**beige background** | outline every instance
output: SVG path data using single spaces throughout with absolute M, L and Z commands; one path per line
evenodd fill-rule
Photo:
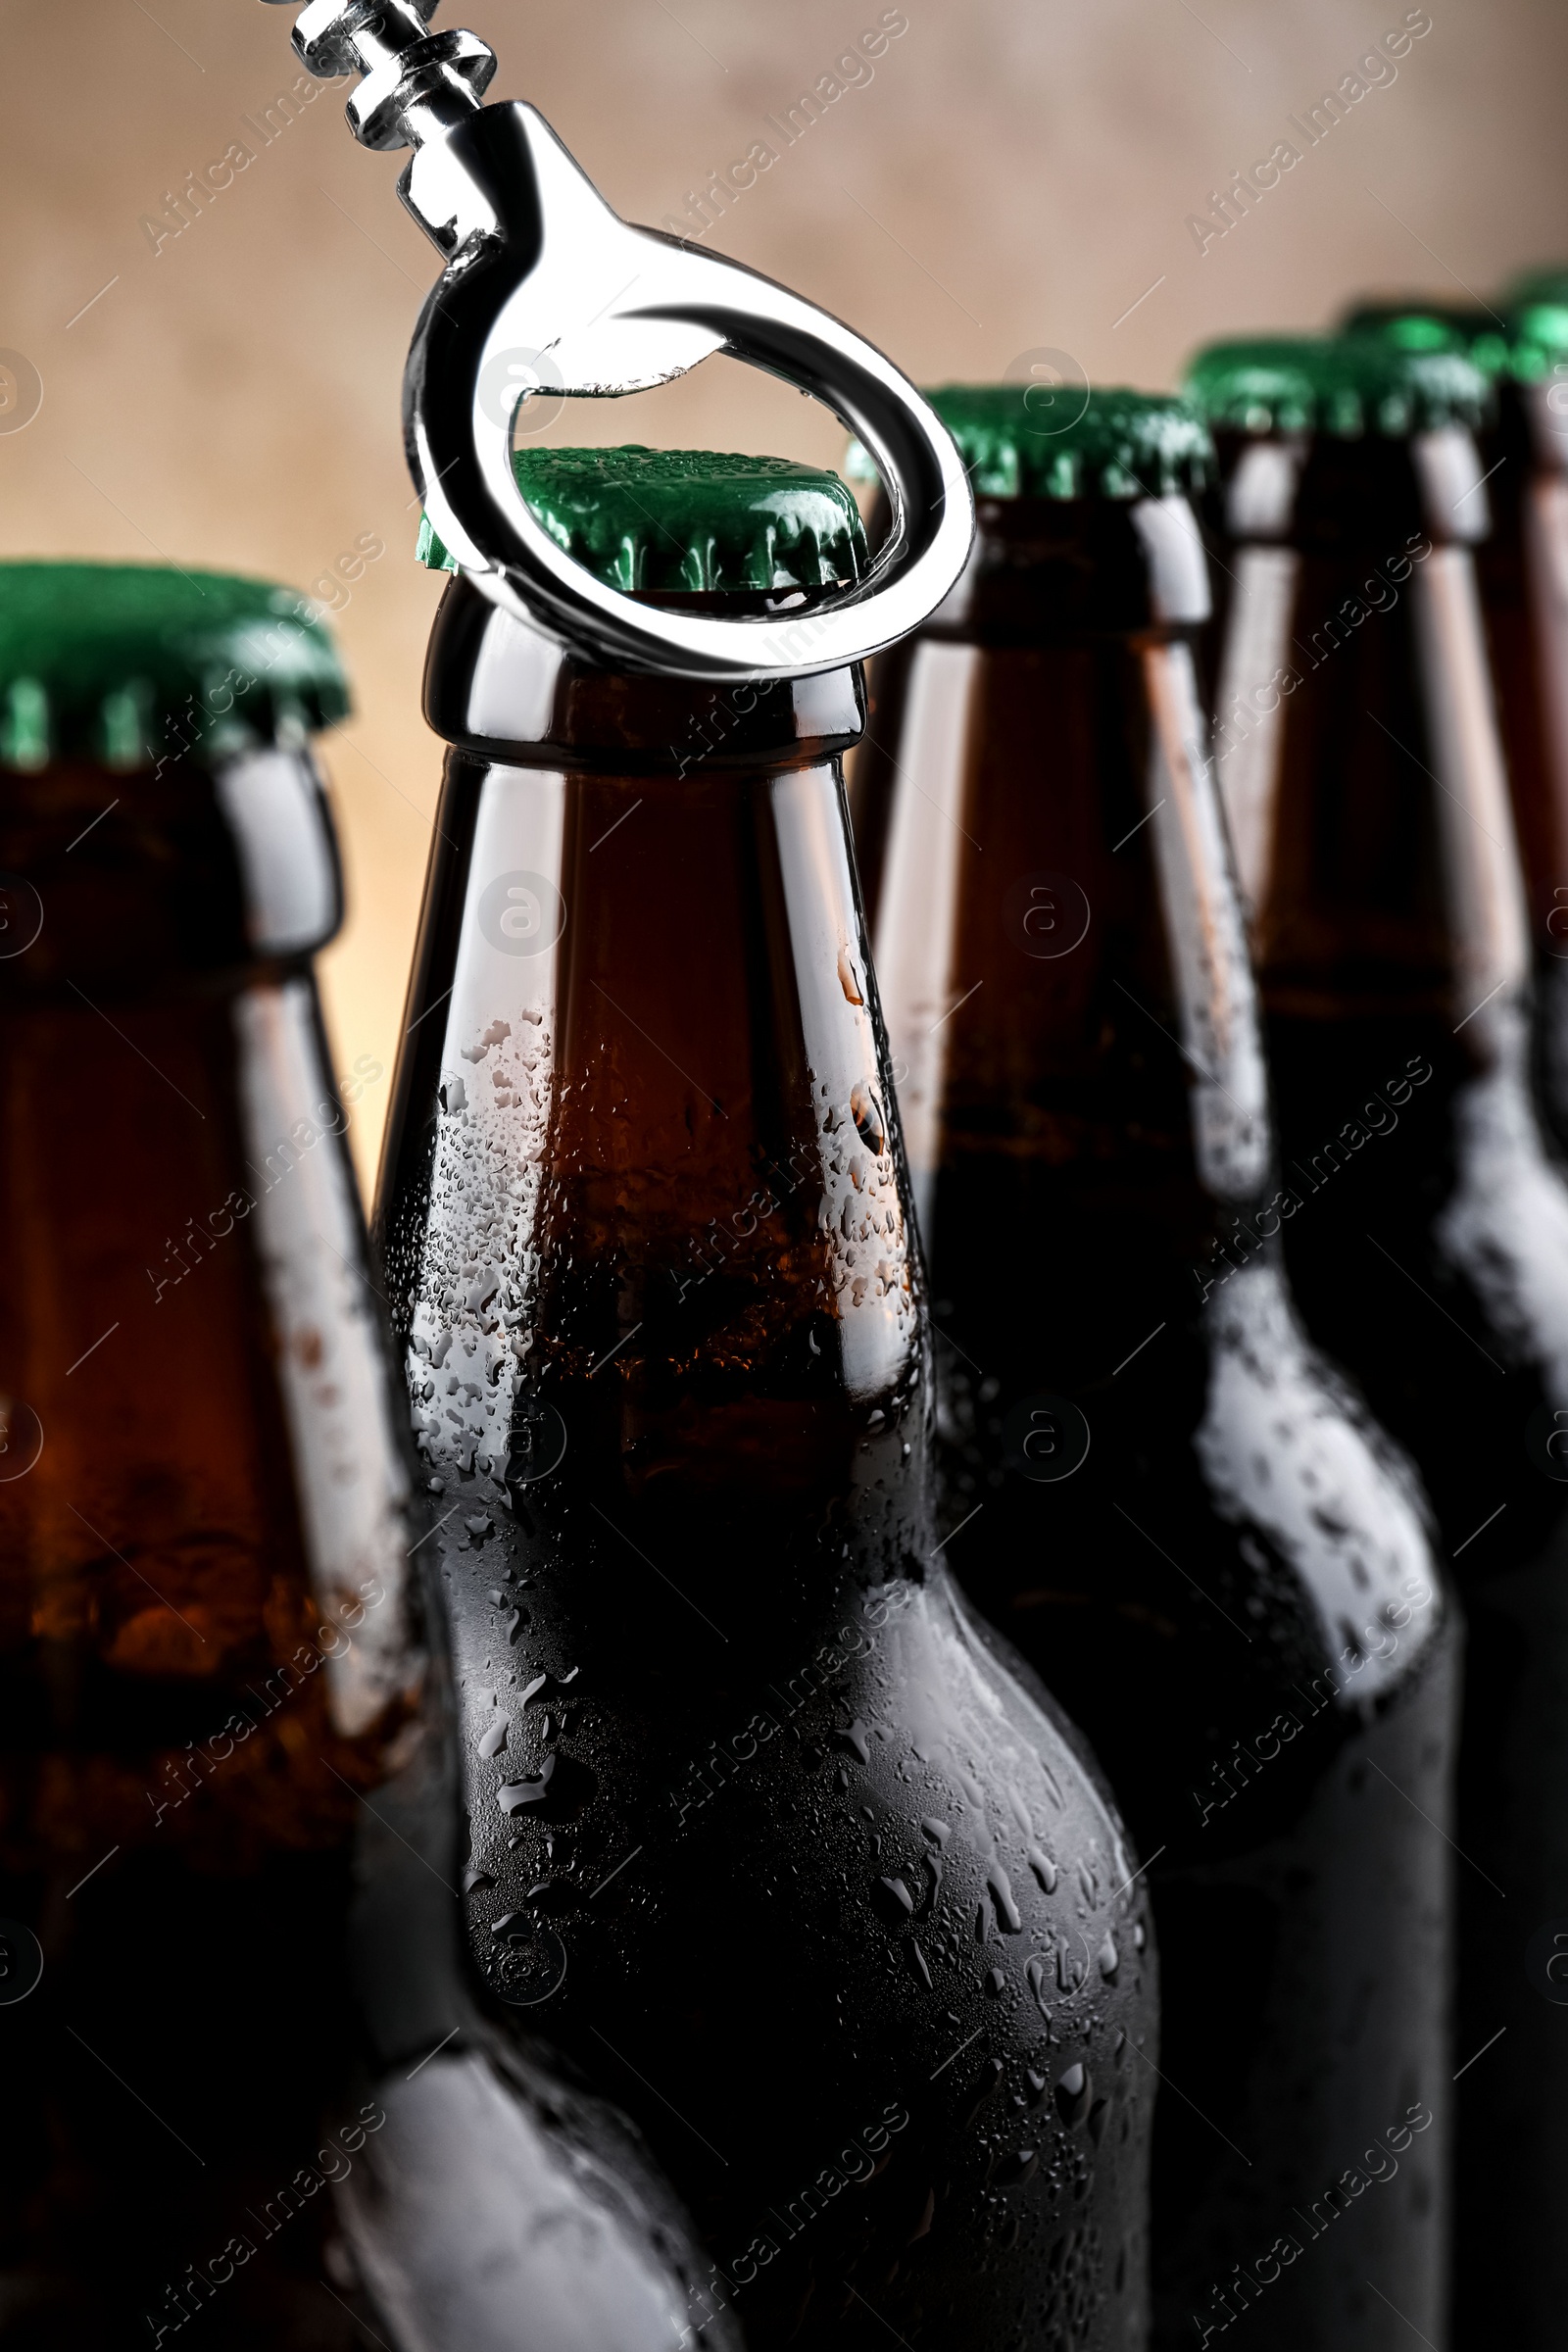
M 351 918 L 324 971 L 340 1070 L 366 1053 L 391 1067 L 441 756 L 418 712 L 423 644 L 440 586 L 411 561 L 416 521 L 400 449 L 398 377 L 434 255 L 393 193 L 400 162 L 358 149 L 328 89 L 267 144 L 246 124 L 292 83 L 291 10 L 247 0 L 0 0 L 6 106 L 0 346 L 24 352 L 44 379 L 43 407 L 25 430 L 0 432 L 0 554 L 99 554 L 257 571 L 311 589 L 367 533 L 388 550 L 336 597 L 361 714 L 326 746 L 351 881 Z M 1200 254 L 1185 223 L 1235 167 L 1250 165 L 1406 11 L 1392 0 L 904 0 L 909 28 L 735 205 L 711 242 L 851 317 L 919 380 L 994 374 L 1032 349 L 1065 349 L 1095 379 L 1168 384 L 1194 341 L 1222 331 L 1323 321 L 1351 290 L 1414 284 L 1486 293 L 1517 266 L 1568 254 L 1568 11 L 1561 0 L 1430 0 L 1431 30 L 1238 228 Z M 451 0 L 441 21 L 473 25 L 502 56 L 495 94 L 534 100 L 620 212 L 659 224 L 713 168 L 728 165 L 881 14 L 881 0 Z M 832 418 L 742 370 L 712 363 L 685 383 L 639 402 L 566 411 L 548 438 L 683 440 L 833 460 L 840 438 Z M 192 225 L 154 248 L 142 217 L 238 138 L 257 158 Z M 354 1139 L 369 1181 L 389 1089 L 384 1077 L 362 1102 Z

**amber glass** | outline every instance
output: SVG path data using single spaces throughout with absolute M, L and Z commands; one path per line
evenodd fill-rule
M 928 1331 L 878 1009 L 851 866 L 839 758 L 863 725 L 853 674 L 729 691 L 583 671 L 455 583 L 432 644 L 427 708 L 452 740 L 380 1208 L 391 1295 L 440 1508 L 467 1746 L 473 1947 L 495 1991 L 569 2050 L 635 2114 L 691 2208 L 752 2346 L 865 2344 L 889 2328 L 912 2347 L 1134 2346 L 1144 2341 L 1147 2133 L 1155 2075 L 1153 1957 L 1135 1859 L 1077 1738 L 971 1616 L 949 1580 L 928 1511 Z
M 288 1412 L 345 1377 L 331 1317 L 297 1293 L 279 1329 L 268 1280 L 304 1271 L 262 1253 L 288 1248 L 288 1212 L 332 1159 L 338 1108 L 308 980 L 278 965 L 250 972 L 242 878 L 212 779 L 173 769 L 133 782 L 74 766 L 5 777 L 0 808 L 10 939 L 38 935 L 0 964 L 4 1222 L 11 1265 L 0 1307 L 10 1474 L 0 1485 L 4 1709 L 0 1910 L 8 1916 L 13 1984 L 43 1966 L 36 1991 L 1 2010 L 6 2105 L 2 2341 L 99 2346 L 180 2326 L 210 2341 L 359 2343 L 352 2316 L 328 2301 L 330 2199 L 320 2197 L 280 2228 L 280 2194 L 329 2132 L 365 2134 L 347 2059 L 353 2040 L 342 1950 L 355 1796 L 385 1777 L 389 1746 L 417 1692 L 417 1659 L 403 1594 L 396 1447 L 367 1467 L 366 1553 L 330 1595 L 315 1586 L 300 1474 Z M 351 1622 L 371 1630 L 392 1679 L 356 1704 Z M 319 2051 L 345 2052 L 334 2100 Z
M 339 916 L 329 826 L 309 758 L 277 750 L 208 771 L 166 764 L 157 776 L 63 765 L 0 778 L 5 956 L 0 958 L 0 1194 L 10 1271 L 0 1296 L 0 2344 L 74 2352 L 164 2343 L 271 2349 L 578 2343 L 585 2309 L 603 2320 L 593 2341 L 657 2352 L 695 2340 L 668 2202 L 618 2181 L 597 2120 L 530 2061 L 498 2059 L 465 1990 L 455 1933 L 456 1806 L 407 1521 L 407 1435 L 393 1390 L 343 1133 L 348 1112 L 326 1056 L 309 957 Z M 550 2211 L 573 2227 L 570 2294 L 536 2224 Z M 362 1063 L 343 1090 L 351 1100 L 380 1073 Z
M 944 1556 L 1090 1736 L 1146 1854 L 1161 1955 L 1163 2078 L 1154 2131 L 1154 2341 L 1176 2348 L 1246 2324 L 1256 2342 L 1313 2352 L 1389 2344 L 1388 2296 L 1427 2337 L 1442 2340 L 1446 2216 L 1447 1804 L 1453 1719 L 1453 1618 L 1408 1469 L 1302 1336 L 1277 1239 L 1293 1208 L 1275 1158 L 1256 1011 L 1194 672 L 1208 593 L 1191 511 L 1168 501 L 986 502 L 968 577 L 913 643 L 872 673 L 871 741 L 855 771 L 856 825 L 930 1271 L 937 1330 Z M 1370 2194 L 1339 2185 L 1350 2163 L 1381 2167 Z
M 1285 458 L 1266 442 L 1234 453 L 1232 497 L 1245 469 L 1274 472 L 1279 495 L 1232 556 L 1239 579 L 1225 662 L 1279 676 L 1272 711 L 1226 762 L 1242 807 L 1288 1183 L 1299 1203 L 1285 1232 L 1291 1273 L 1310 1328 L 1350 1369 L 1423 1470 L 1459 1581 L 1469 1628 L 1457 1823 L 1460 1945 L 1455 2069 L 1458 2344 L 1553 2342 L 1568 2285 L 1568 2257 L 1555 2219 L 1568 2191 L 1568 2057 L 1549 1971 L 1568 1865 L 1568 1788 L 1560 1728 L 1568 1672 L 1561 1427 L 1568 1426 L 1568 1192 L 1544 1148 L 1530 1084 L 1528 920 L 1469 550 L 1487 527 L 1480 463 L 1463 434 L 1406 441 L 1321 442 Z

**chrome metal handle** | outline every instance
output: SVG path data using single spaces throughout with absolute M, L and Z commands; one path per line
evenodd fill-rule
M 429 32 L 437 0 L 309 0 L 294 27 L 294 48 L 313 72 L 365 74 L 346 110 L 357 136 L 371 146 L 416 148 L 399 192 L 448 263 L 419 318 L 404 381 L 409 463 L 432 524 L 463 569 L 494 603 L 603 661 L 709 680 L 808 675 L 867 658 L 916 627 L 956 583 L 974 534 L 973 500 L 959 456 L 936 414 L 887 358 L 835 318 L 742 265 L 618 219 L 535 109 L 523 104 L 481 105 L 496 60 L 471 32 Z M 489 389 L 514 354 L 548 355 L 552 393 L 610 397 L 653 387 L 719 352 L 776 375 L 824 402 L 872 454 L 888 491 L 892 527 L 863 579 L 798 613 L 736 621 L 660 609 L 602 583 L 564 554 L 522 503 L 510 461 L 521 387 L 502 403 Z

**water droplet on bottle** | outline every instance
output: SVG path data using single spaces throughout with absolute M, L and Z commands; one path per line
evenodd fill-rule
M 837 1730 L 833 1736 L 835 1740 L 850 1748 L 863 1765 L 869 1764 L 869 1751 L 867 1726 L 858 1717 L 848 1727 Z
M 573 1907 L 577 1898 L 576 1891 L 567 1881 L 563 1880 L 539 1881 L 529 1887 L 524 1899 L 535 1911 L 545 1913 L 559 1913 Z
M 539 1776 L 502 1785 L 497 1793 L 500 1806 L 509 1815 L 522 1807 L 541 1803 L 546 1798 L 556 1766 L 556 1758 L 552 1755 L 543 1759 Z
M 1003 2081 L 1004 2069 L 1001 2059 L 991 2058 L 986 2061 L 979 2075 L 971 2084 L 966 2112 L 963 2120 L 965 2130 L 974 2123 L 982 2109 L 994 2095 Z
M 486 1731 L 478 1742 L 478 1752 L 481 1757 L 488 1759 L 495 1757 L 506 1745 L 508 1731 L 508 1719 L 504 1716 L 499 1716 Z
M 1015 1934 L 1021 1932 L 1022 1922 L 1006 1873 L 999 1861 L 993 1859 L 987 1869 L 987 1885 L 993 1898 L 999 1926 L 1004 1933 Z
M 1092 2084 L 1089 2069 L 1081 2062 L 1074 2062 L 1058 2077 L 1054 2091 L 1055 2103 L 1064 2123 L 1074 2124 L 1081 2120 L 1088 2109 Z
M 993 1967 L 987 1974 L 983 1982 L 983 1989 L 987 1996 L 993 1998 L 999 1997 L 1005 1988 L 1006 1981 L 1004 1973 L 1000 1967 Z
M 1010 2154 L 998 2166 L 995 2178 L 1003 2184 L 1016 2184 L 1028 2180 L 1036 2170 L 1038 2162 L 1038 2151 L 1024 2147 Z
M 1056 1866 L 1039 1845 L 1031 1844 L 1027 1850 L 1028 1863 L 1042 1889 L 1049 1894 L 1055 1890 L 1058 1878 Z
M 874 1884 L 872 1898 L 874 1906 L 884 1918 L 896 1925 L 914 1915 L 914 1901 L 902 1878 L 879 1877 Z
M 905 1947 L 911 1972 L 927 1990 L 932 1989 L 932 1980 L 927 1962 L 917 1939 L 911 1937 Z
M 1107 1981 L 1113 1980 L 1119 1967 L 1119 1953 L 1113 1935 L 1107 1930 L 1097 1955 L 1101 1976 Z
M 925 1817 L 920 1820 L 919 1826 L 924 1836 L 940 1847 L 945 1846 L 951 1836 L 951 1826 L 935 1817 Z
M 860 1080 L 852 1089 L 850 1102 L 851 1115 L 858 1131 L 869 1150 L 880 1155 L 884 1148 L 886 1123 L 881 1104 L 869 1084 Z
M 1047 1979 L 1045 1963 L 1039 1956 L 1033 1956 L 1027 1963 L 1025 1974 L 1033 1996 L 1044 2020 L 1049 2025 L 1051 2021 L 1051 2012 L 1045 1999 Z

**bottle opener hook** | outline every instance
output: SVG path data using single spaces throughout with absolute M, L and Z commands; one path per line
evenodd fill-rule
M 295 52 L 316 75 L 363 74 L 346 110 L 357 138 L 373 149 L 414 148 L 398 191 L 447 263 L 417 323 L 405 377 L 404 414 L 409 465 L 432 525 L 463 569 L 495 604 L 602 661 L 709 680 L 804 676 L 866 659 L 916 627 L 956 583 L 971 545 L 975 515 L 968 479 L 950 435 L 927 403 L 880 352 L 832 316 L 745 266 L 618 218 L 535 109 L 521 102 L 483 105 L 496 56 L 471 30 L 429 30 L 438 0 L 308 0 L 292 28 Z M 653 607 L 598 580 L 561 549 L 524 505 L 511 468 L 516 413 L 530 386 L 494 391 L 519 354 L 549 366 L 551 393 L 612 396 L 654 387 L 718 353 L 768 371 L 825 403 L 871 453 L 888 490 L 892 527 L 863 578 L 806 611 L 747 621 Z

